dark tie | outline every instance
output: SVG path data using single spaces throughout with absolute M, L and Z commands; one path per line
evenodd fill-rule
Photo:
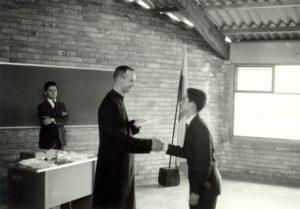
M 187 132 L 189 125 L 187 123 L 185 129 L 184 139 L 183 146 L 185 146 L 187 134 Z
M 55 109 L 56 107 L 56 101 L 53 100 L 54 107 L 52 108 Z

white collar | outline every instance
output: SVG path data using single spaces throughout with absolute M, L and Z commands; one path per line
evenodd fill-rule
M 195 114 L 191 116 L 186 120 L 186 124 L 189 125 L 190 125 L 190 124 L 193 119 L 198 113 Z
M 52 107 L 53 109 L 55 105 L 54 103 L 55 102 L 57 101 L 55 99 L 53 103 L 53 101 L 53 100 L 47 98 L 48 101 Z

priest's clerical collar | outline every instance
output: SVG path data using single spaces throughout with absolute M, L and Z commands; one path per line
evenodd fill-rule
M 112 92 L 118 97 L 123 100 L 124 98 L 124 96 L 122 95 L 114 89 L 112 89 Z
M 186 123 L 187 125 L 191 125 L 190 124 L 193 119 L 193 118 L 199 113 L 195 114 L 191 116 L 188 118 L 187 117 Z

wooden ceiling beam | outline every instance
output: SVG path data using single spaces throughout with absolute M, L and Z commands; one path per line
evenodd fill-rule
M 218 5 L 202 6 L 202 8 L 206 11 L 216 10 L 231 9 L 273 9 L 278 8 L 295 7 L 300 6 L 300 1 L 298 0 L 286 0 L 288 1 L 280 2 L 264 2 L 246 3 L 240 3 L 224 5 Z
M 300 26 L 296 26 L 298 27 L 276 27 L 262 28 L 258 28 L 252 29 L 254 28 L 248 29 L 235 29 L 223 30 L 223 33 L 227 35 L 235 35 L 252 34 L 262 34 L 279 33 L 300 33 Z
M 186 18 L 193 23 L 195 28 L 199 33 L 208 43 L 216 52 L 219 55 L 224 59 L 229 59 L 229 44 L 225 42 L 225 37 L 222 33 L 222 31 L 217 28 L 216 25 L 211 22 L 205 14 L 205 13 L 194 0 L 174 0 L 173 3 L 185 17 Z

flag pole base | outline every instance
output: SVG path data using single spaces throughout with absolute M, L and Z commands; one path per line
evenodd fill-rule
M 159 185 L 166 187 L 178 186 L 180 183 L 180 174 L 179 169 L 175 168 L 171 168 L 165 167 L 167 168 L 160 168 L 159 171 L 158 181 Z

